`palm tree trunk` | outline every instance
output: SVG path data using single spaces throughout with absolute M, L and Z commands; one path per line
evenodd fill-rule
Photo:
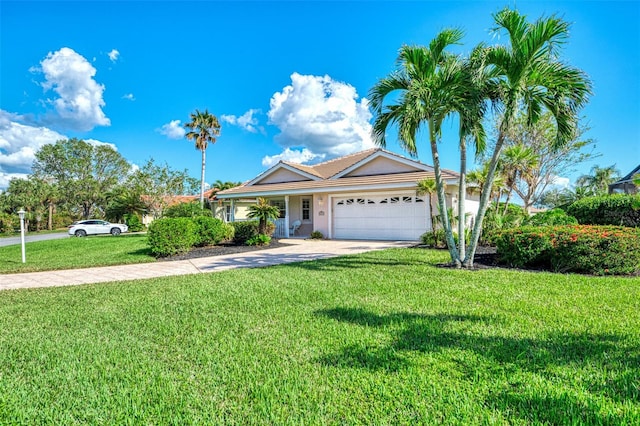
M 440 212 L 442 224 L 445 230 L 445 236 L 452 263 L 457 266 L 461 266 L 461 261 L 458 257 L 456 245 L 453 236 L 451 226 L 448 219 L 446 206 L 446 202 L 440 167 L 439 155 L 437 147 L 437 142 L 434 128 L 432 123 L 430 121 L 429 124 L 430 142 L 434 167 L 438 204 Z
M 53 217 L 53 202 L 50 201 L 49 204 L 48 226 L 48 230 L 52 231 Z
M 201 183 L 200 200 L 200 204 L 201 208 L 204 208 L 204 197 L 205 175 L 205 168 L 206 154 L 206 150 L 202 149 L 202 154 L 201 175 Z
M 459 180 L 458 203 L 458 256 L 459 260 L 465 259 L 465 228 L 466 222 L 465 213 L 466 183 L 466 165 L 467 161 L 466 156 L 466 144 L 463 137 L 461 138 L 460 145 L 460 176 Z
M 493 184 L 498 161 L 504 143 L 505 137 L 504 131 L 500 130 L 492 157 L 490 163 L 485 183 L 485 187 L 481 195 L 478 211 L 466 257 L 463 262 L 465 267 L 469 268 L 473 267 L 473 261 L 479 238 L 482 228 L 483 220 L 492 194 L 490 190 Z

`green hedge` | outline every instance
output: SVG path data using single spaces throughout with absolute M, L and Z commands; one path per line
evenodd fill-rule
M 184 202 L 177 204 L 173 205 L 164 209 L 162 216 L 165 218 L 169 218 L 186 217 L 193 218 L 201 216 L 205 216 L 209 217 L 213 216 L 211 210 L 205 207 L 204 208 L 200 206 L 199 202 Z
M 180 218 L 164 218 L 153 221 L 150 225 L 148 231 L 148 241 L 152 252 L 155 256 L 162 257 L 188 252 L 194 246 L 198 240 L 197 233 L 197 227 L 192 219 L 182 217 Z
M 640 227 L 640 194 L 634 195 L 616 194 L 612 195 L 593 197 L 587 197 L 577 201 L 567 207 L 567 213 L 577 219 L 580 224 L 589 225 L 613 225 L 633 227 Z
M 559 272 L 573 272 L 603 275 L 627 275 L 640 273 L 640 229 L 635 228 L 612 226 L 563 225 L 565 226 L 524 227 L 505 230 L 496 235 L 495 240 L 500 261 L 511 266 L 527 268 L 538 267 Z
M 566 225 L 577 225 L 578 223 L 576 218 L 567 214 L 564 210 L 558 208 L 535 214 L 525 220 L 524 225 L 533 226 L 543 226 Z
M 230 225 L 225 223 L 221 220 L 213 217 L 200 216 L 192 219 L 197 228 L 196 231 L 197 240 L 195 246 L 201 246 L 216 245 L 223 241 L 228 241 L 232 239 L 234 234 L 234 228 Z
M 234 227 L 234 242 L 239 245 L 246 244 L 248 240 L 251 240 L 259 235 L 259 221 L 245 221 L 243 222 L 234 222 L 230 224 Z M 275 230 L 275 224 L 271 222 L 268 222 L 266 231 L 268 236 L 271 236 Z

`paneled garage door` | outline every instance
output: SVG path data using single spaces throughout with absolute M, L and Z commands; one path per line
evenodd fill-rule
M 340 239 L 416 240 L 426 231 L 429 215 L 427 198 L 418 196 L 410 194 L 392 194 L 373 196 L 356 196 L 333 198 L 333 238 Z

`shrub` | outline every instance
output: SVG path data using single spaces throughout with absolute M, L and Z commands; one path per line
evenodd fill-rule
M 445 239 L 445 233 L 443 229 L 428 231 L 421 235 L 420 238 L 421 243 L 429 247 L 436 248 L 440 248 L 446 246 Z
M 239 245 L 244 244 L 248 240 L 258 235 L 258 221 L 247 221 L 243 222 L 235 222 L 231 223 L 234 229 L 234 242 Z
M 544 212 L 538 213 L 526 219 L 524 222 L 525 225 L 534 226 L 543 226 L 566 225 L 576 225 L 579 223 L 575 217 L 567 215 L 567 213 L 561 209 L 557 208 Z
M 144 230 L 145 226 L 144 225 L 136 214 L 125 214 L 124 216 L 124 220 L 125 224 L 127 224 L 129 231 L 134 232 L 138 232 Z
M 247 240 L 245 244 L 250 246 L 254 246 L 269 245 L 271 241 L 271 237 L 267 235 L 261 234 L 259 234 Z
M 319 231 L 313 231 L 310 236 L 312 240 L 313 239 L 323 239 L 324 237 L 324 235 Z
M 197 242 L 197 234 L 196 236 L 197 226 L 190 218 L 164 218 L 153 221 L 149 227 L 148 234 L 148 240 L 152 253 L 158 257 L 163 257 L 188 252 L 191 247 Z
M 186 202 L 184 203 L 180 203 L 166 208 L 163 212 L 163 217 L 168 218 L 187 217 L 192 218 L 202 216 L 212 217 L 212 213 L 210 209 L 206 208 L 202 208 L 198 202 Z
M 511 203 L 508 205 L 506 213 L 504 213 L 504 203 L 500 203 L 497 207 L 495 203 L 492 203 L 486 212 L 482 225 L 482 230 L 479 242 L 483 245 L 493 245 L 494 234 L 504 229 L 519 227 L 528 216 L 527 212 L 520 206 Z
M 563 225 L 547 227 L 526 227 L 502 231 L 495 240 L 501 261 L 515 267 L 531 267 L 536 266 L 560 272 L 576 272 L 602 275 L 609 274 L 634 274 L 640 272 L 640 229 L 612 226 Z
M 15 229 L 19 229 L 20 223 L 18 216 L 0 212 L 0 233 L 5 234 L 12 234 Z
M 195 243 L 196 246 L 216 245 L 223 241 L 227 241 L 233 239 L 234 228 L 230 225 L 225 223 L 219 219 L 211 217 L 201 216 L 192 219 L 196 226 L 196 232 L 197 240 Z
M 575 202 L 567 208 L 567 213 L 577 219 L 580 224 L 591 225 L 615 225 L 633 227 L 640 227 L 640 194 L 633 195 L 619 194 L 606 196 L 586 197 Z

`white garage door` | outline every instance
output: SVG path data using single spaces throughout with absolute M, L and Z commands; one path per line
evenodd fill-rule
M 426 231 L 429 215 L 427 198 L 418 196 L 414 194 L 388 194 L 375 196 L 356 196 L 333 198 L 333 238 L 340 239 L 416 240 Z

